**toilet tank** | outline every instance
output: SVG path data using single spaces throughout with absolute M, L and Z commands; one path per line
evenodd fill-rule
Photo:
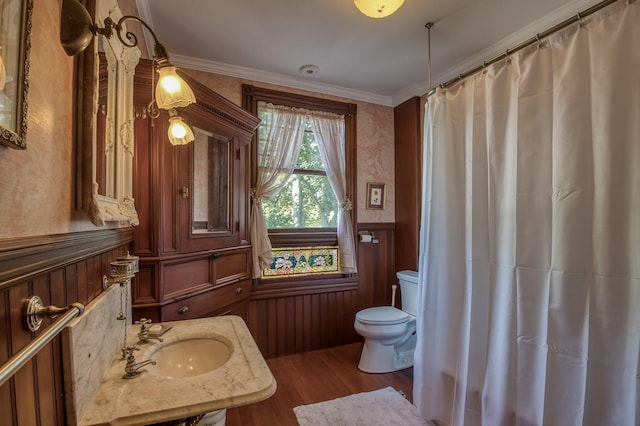
M 399 281 L 401 292 L 402 310 L 412 315 L 416 315 L 418 292 L 418 272 L 409 270 L 398 271 L 396 275 Z

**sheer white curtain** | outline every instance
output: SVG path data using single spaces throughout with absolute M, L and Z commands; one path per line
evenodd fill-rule
M 439 419 L 444 425 L 598 425 L 638 425 L 636 409 L 640 322 L 640 3 L 618 2 L 542 42 L 523 51 L 452 88 L 439 91 L 428 99 L 425 118 L 424 203 L 421 232 L 418 340 L 414 373 L 414 402 L 425 419 Z
M 341 269 L 346 273 L 357 273 L 354 237 L 351 217 L 352 203 L 347 197 L 346 190 L 345 129 L 344 117 L 336 114 L 319 112 L 310 112 L 312 127 L 319 149 L 324 167 L 331 186 L 340 206 L 337 230 Z
M 285 184 L 295 167 L 302 143 L 306 117 L 300 111 L 289 107 L 258 102 L 258 109 L 265 112 L 262 128 L 263 133 L 259 137 L 264 140 L 258 144 L 257 177 L 256 187 L 252 189 L 253 206 L 251 213 L 251 231 L 253 266 L 252 278 L 259 278 L 262 270 L 269 267 L 273 258 L 271 245 L 262 207 L 262 201 L 275 197 Z

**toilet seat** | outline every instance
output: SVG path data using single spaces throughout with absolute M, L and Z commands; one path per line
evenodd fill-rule
M 410 315 L 407 313 L 401 310 L 391 306 L 382 306 L 369 308 L 359 311 L 356 315 L 356 320 L 363 324 L 380 325 L 390 325 L 404 323 L 410 321 Z

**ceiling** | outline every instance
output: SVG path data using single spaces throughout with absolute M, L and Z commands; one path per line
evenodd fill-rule
M 537 33 L 545 30 L 597 2 L 589 0 L 407 0 L 396 13 L 386 18 L 374 19 L 362 15 L 350 0 L 136 0 L 140 17 L 154 29 L 158 38 L 167 48 L 174 64 L 183 67 L 325 93 L 383 105 L 394 106 L 413 96 L 425 94 L 428 88 L 428 30 L 424 27 L 427 22 L 435 23 L 431 31 L 431 65 L 432 87 L 474 67 Z M 302 65 L 316 65 L 319 71 L 311 75 L 299 73 Z

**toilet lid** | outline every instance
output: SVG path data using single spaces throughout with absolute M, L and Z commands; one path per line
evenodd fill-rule
M 379 307 L 368 308 L 360 311 L 356 314 L 356 319 L 362 323 L 371 324 L 396 324 L 406 322 L 409 320 L 410 316 L 409 314 L 401 310 L 391 306 L 383 306 Z

